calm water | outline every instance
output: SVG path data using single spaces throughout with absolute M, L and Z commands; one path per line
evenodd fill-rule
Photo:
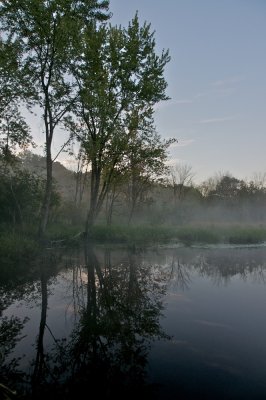
M 0 289 L 0 382 L 17 391 L 21 398 L 77 399 L 87 397 L 95 390 L 98 398 L 135 398 L 141 395 L 149 399 L 266 399 L 266 248 L 242 248 L 204 249 L 188 248 L 168 249 L 162 248 L 129 250 L 96 247 L 76 250 L 45 251 L 24 274 L 21 266 L 16 274 L 1 274 Z

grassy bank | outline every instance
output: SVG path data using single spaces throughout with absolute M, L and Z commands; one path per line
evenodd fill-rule
M 136 226 L 120 225 L 114 225 L 110 226 L 102 225 L 97 225 L 93 227 L 91 234 L 91 242 L 98 243 L 131 244 L 141 245 L 163 243 L 181 244 L 186 246 L 190 246 L 196 244 L 234 244 L 241 245 L 260 244 L 266 241 L 266 226 L 242 225 L 205 225 L 189 225 L 176 227 L 163 225 L 140 225 Z M 0 257 L 2 265 L 12 265 L 15 263 L 26 263 L 32 259 L 40 250 L 37 238 L 32 234 L 13 232 L 6 232 L 0 231 Z M 77 226 L 71 226 L 57 225 L 49 228 L 46 237 L 48 246 L 52 241 L 63 240 L 63 246 L 75 246 L 79 243 L 79 239 L 76 235 L 83 230 Z
M 145 225 L 137 226 L 101 226 L 99 225 L 94 227 L 92 233 L 93 241 L 98 242 L 125 243 L 165 243 L 174 241 L 185 245 L 200 244 L 218 244 L 222 243 L 231 244 L 258 244 L 266 241 L 266 226 L 218 225 L 208 225 L 172 227 L 170 226 L 149 226 Z
M 6 232 L 5 234 L 1 231 L 0 238 L 0 279 L 1 283 L 5 282 L 9 280 L 13 282 L 14 280 L 19 279 L 24 279 L 26 271 L 30 271 L 37 255 L 39 251 L 39 247 L 37 242 L 31 238 L 24 235 L 18 233 L 14 233 Z

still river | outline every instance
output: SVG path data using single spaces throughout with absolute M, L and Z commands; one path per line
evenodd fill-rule
M 150 248 L 98 247 L 91 248 L 47 250 L 25 271 L 19 266 L 17 274 L 1 275 L 0 292 L 0 382 L 18 394 L 13 398 L 38 399 L 122 398 L 169 399 L 203 400 L 214 399 L 266 399 L 266 247 L 229 248 L 170 248 L 162 247 Z

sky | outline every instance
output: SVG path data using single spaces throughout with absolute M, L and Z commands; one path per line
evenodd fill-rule
M 156 105 L 155 122 L 158 133 L 164 138 L 176 138 L 179 142 L 171 147 L 169 155 L 170 164 L 182 163 L 191 166 L 195 174 L 195 181 L 200 182 L 218 173 L 229 173 L 240 179 L 251 179 L 254 173 L 266 173 L 266 0 L 114 0 L 110 0 L 110 10 L 113 15 L 110 23 L 126 27 L 137 11 L 141 22 L 148 21 L 155 32 L 155 37 L 158 54 L 164 49 L 169 49 L 171 59 L 165 70 L 165 77 L 168 84 L 167 94 L 171 99 Z M 37 129 L 40 141 L 42 135 L 40 125 Z M 58 159 L 64 163 L 64 153 Z
M 196 179 L 200 181 L 221 172 L 228 172 L 240 179 L 251 179 L 254 172 L 266 172 L 266 0 L 110 0 L 110 10 L 113 14 L 112 23 L 127 26 L 137 10 L 140 20 L 151 23 L 151 29 L 155 31 L 155 36 L 158 52 L 163 49 L 169 49 L 171 60 L 165 69 L 165 78 L 168 83 L 167 94 L 172 99 L 156 106 L 155 120 L 158 133 L 165 138 L 173 137 L 178 139 L 178 144 L 171 148 L 170 156 L 172 164 L 180 163 L 192 166 Z

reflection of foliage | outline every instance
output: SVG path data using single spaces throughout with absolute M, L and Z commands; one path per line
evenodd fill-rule
M 57 267 L 60 259 L 62 255 L 60 251 L 45 250 L 42 252 L 40 248 L 36 248 L 34 253 L 26 259 L 21 259 L 20 254 L 13 255 L 11 259 L 10 263 L 6 262 L 0 257 L 2 264 L 0 270 L 0 317 L 2 311 L 8 307 L 14 302 L 24 300 L 28 302 L 33 301 L 35 306 L 37 301 L 40 298 L 41 284 L 38 282 L 40 278 L 40 266 L 44 266 L 50 282 L 53 276 L 58 272 Z
M 20 301 L 24 299 L 28 300 L 32 298 L 36 292 L 36 285 L 34 281 L 38 278 L 38 270 L 34 268 L 31 262 L 27 265 L 24 263 L 19 263 L 19 259 L 16 264 L 8 268 L 3 265 L 1 266 L 0 281 L 1 281 L 0 288 L 0 317 L 4 310 L 16 301 Z
M 266 283 L 266 274 L 265 251 L 247 249 L 243 249 L 211 250 L 195 250 L 195 253 L 191 250 L 180 249 L 175 251 L 164 267 L 165 270 L 168 271 L 168 278 L 170 285 L 176 286 L 183 290 L 188 289 L 191 282 L 190 276 L 193 271 L 197 273 L 201 276 L 211 278 L 215 285 L 227 285 L 232 277 L 237 276 L 244 280 L 251 280 L 263 283 Z
M 56 267 L 60 265 L 57 255 L 48 252 L 37 262 L 41 272 L 41 281 L 32 280 L 33 293 L 41 294 L 41 314 L 36 356 L 32 366 L 33 373 L 30 382 L 32 392 L 25 395 L 26 399 L 62 398 L 66 399 L 83 398 L 83 393 L 89 390 L 96 392 L 99 398 L 131 398 L 141 395 L 153 399 L 153 388 L 147 382 L 147 363 L 151 340 L 159 338 L 168 338 L 160 326 L 160 319 L 163 308 L 162 303 L 167 285 L 183 290 L 189 288 L 193 276 L 202 276 L 210 279 L 215 284 L 227 283 L 235 274 L 244 279 L 258 279 L 263 283 L 265 278 L 265 250 L 239 249 L 230 250 L 218 249 L 214 250 L 181 248 L 173 250 L 158 250 L 158 254 L 138 251 L 123 253 L 106 250 L 104 256 L 99 256 L 90 248 L 86 248 L 85 260 L 80 261 L 74 254 L 73 274 L 69 282 L 70 273 L 65 274 L 68 286 L 67 292 L 74 296 L 71 299 L 75 315 L 73 331 L 69 338 L 57 339 L 46 322 L 49 293 L 49 286 Z M 11 339 L 7 339 L 12 347 L 12 338 L 20 338 L 18 329 L 12 331 L 12 325 L 6 325 L 7 332 L 10 328 Z M 54 346 L 50 351 L 46 348 L 44 339 L 46 334 L 54 339 Z M 10 371 L 17 371 L 17 365 L 11 361 L 8 365 Z M 33 298 L 28 284 L 29 296 Z
M 14 358 L 8 361 L 8 358 L 12 352 L 16 345 L 16 344 L 24 337 L 20 335 L 24 325 L 27 321 L 27 318 L 22 321 L 18 318 L 12 316 L 9 320 L 6 316 L 2 318 L 0 324 L 0 369 L 1 383 L 6 385 L 13 384 L 22 378 L 23 374 L 18 369 L 20 358 Z M 1 389 L 0 391 L 0 399 L 1 397 Z
M 210 277 L 216 285 L 224 284 L 227 285 L 232 277 L 237 276 L 244 280 L 255 280 L 264 283 L 266 282 L 266 267 L 264 259 L 261 259 L 259 252 L 256 253 L 256 260 L 253 256 L 253 251 L 245 249 L 239 250 L 234 249 L 233 252 L 231 251 L 224 252 L 218 251 L 213 252 L 199 258 L 198 268 L 201 275 Z
M 118 398 L 126 397 L 131 398 L 139 393 L 148 397 L 152 387 L 145 383 L 146 374 L 145 370 L 149 348 L 149 342 L 154 338 L 169 338 L 161 330 L 159 320 L 162 307 L 161 299 L 165 290 L 159 270 L 153 268 L 138 261 L 136 256 L 130 253 L 124 262 L 113 265 L 110 252 L 106 252 L 104 268 L 102 267 L 92 249 L 86 249 L 86 265 L 82 270 L 81 274 L 72 274 L 76 279 L 80 278 L 80 284 L 82 288 L 76 288 L 74 292 L 79 298 L 74 302 L 79 315 L 76 325 L 68 341 L 56 341 L 54 351 L 44 357 L 45 367 L 39 381 L 39 386 L 35 386 L 34 397 L 43 398 L 49 394 L 52 390 L 67 399 L 82 396 L 89 386 L 91 391 L 97 391 L 99 398 L 108 398 L 114 395 Z M 80 298 L 82 291 L 85 297 L 82 302 Z M 77 287 L 77 282 L 72 283 Z
M 191 280 L 189 270 L 189 265 L 184 263 L 178 256 L 178 255 L 174 254 L 172 260 L 170 268 L 169 280 L 173 282 L 174 282 L 174 287 L 175 285 L 182 290 L 188 289 L 191 282 Z
M 145 368 L 147 363 L 148 347 L 149 340 L 156 337 L 166 337 L 160 328 L 159 318 L 162 307 L 160 299 L 164 292 L 163 288 L 155 283 L 152 269 L 141 263 L 137 263 L 134 255 L 129 254 L 127 261 L 112 266 L 110 253 L 107 253 L 105 258 L 106 262 L 105 269 L 101 269 L 94 253 L 90 251 L 88 255 L 87 273 L 88 277 L 87 305 L 80 313 L 80 322 L 73 333 L 72 338 L 68 346 L 68 354 L 73 366 L 72 371 L 75 375 L 75 379 L 70 381 L 74 384 L 75 390 L 79 389 L 82 393 L 82 387 L 89 380 L 98 392 L 106 398 L 109 393 L 118 396 L 131 396 L 145 392 Z
M 18 268 L 19 263 L 15 265 L 16 271 L 11 274 L 6 274 L 0 286 L 0 314 L 15 301 L 20 301 L 24 300 L 28 302 L 34 301 L 35 307 L 42 291 L 42 286 L 43 278 L 40 285 L 38 281 L 41 269 L 45 268 L 45 277 L 46 281 L 51 278 L 55 271 L 55 267 L 58 263 L 60 254 L 44 251 L 39 254 L 28 266 L 22 265 Z M 0 389 L 0 396 L 12 396 L 12 393 L 8 393 L 9 387 L 17 387 L 19 391 L 23 390 L 21 384 L 24 385 L 26 377 L 23 371 L 19 371 L 19 367 L 21 358 L 10 358 L 10 354 L 15 348 L 18 342 L 24 338 L 19 334 L 27 321 L 27 317 L 23 321 L 16 317 L 4 317 L 1 319 L 0 332 L 0 374 L 1 378 L 0 382 L 8 386 Z M 2 397 L 7 399 L 10 397 Z

